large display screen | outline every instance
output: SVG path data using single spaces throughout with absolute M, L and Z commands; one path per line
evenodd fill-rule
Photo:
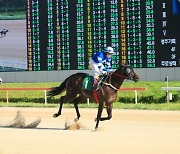
M 47 70 L 80 70 L 89 69 L 89 60 L 93 54 L 99 51 L 103 51 L 107 46 L 111 46 L 115 51 L 112 58 L 112 68 L 117 69 L 120 63 L 127 63 L 135 68 L 146 68 L 169 67 L 180 67 L 180 4 L 179 0 L 97 0 L 27 0 L 27 52 L 28 70 L 32 71 Z

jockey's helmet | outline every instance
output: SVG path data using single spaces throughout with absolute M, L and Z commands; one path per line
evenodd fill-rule
M 113 48 L 109 46 L 109 47 L 106 48 L 105 52 L 111 54 L 115 53 L 114 52 Z

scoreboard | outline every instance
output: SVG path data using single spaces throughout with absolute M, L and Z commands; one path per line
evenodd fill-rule
M 27 0 L 27 53 L 28 69 L 29 71 L 52 70 L 80 70 L 89 69 L 89 60 L 93 54 L 99 51 L 103 51 L 107 46 L 111 46 L 115 51 L 112 58 L 112 68 L 117 69 L 120 63 L 127 63 L 135 68 L 146 68 L 169 67 L 180 67 L 180 0 Z

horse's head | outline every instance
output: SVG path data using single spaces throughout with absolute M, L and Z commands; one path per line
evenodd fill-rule
M 136 82 L 139 81 L 139 77 L 135 72 L 135 71 L 132 67 L 128 66 L 127 66 L 125 67 L 124 68 L 125 74 L 128 78 L 128 79 L 132 80 Z
M 116 72 L 121 75 L 125 77 L 127 79 L 135 81 L 135 82 L 139 81 L 139 76 L 136 74 L 134 69 L 130 66 L 125 65 L 121 64 L 119 68 L 118 68 Z

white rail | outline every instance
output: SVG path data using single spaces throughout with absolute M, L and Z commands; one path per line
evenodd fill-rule
M 176 91 L 180 90 L 180 87 L 163 87 L 160 89 L 167 91 L 168 90 L 172 90 Z

